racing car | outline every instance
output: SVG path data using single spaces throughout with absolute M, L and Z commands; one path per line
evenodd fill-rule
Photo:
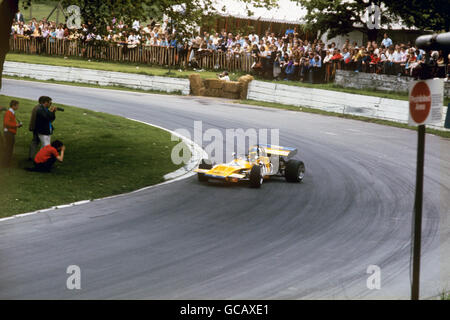
M 261 187 L 264 180 L 272 176 L 283 176 L 289 182 L 301 182 L 305 174 L 305 166 L 303 162 L 292 158 L 298 153 L 296 148 L 283 147 L 274 145 L 256 145 L 249 148 L 249 153 L 243 157 L 238 157 L 233 153 L 234 159 L 230 162 L 222 164 L 213 165 L 209 160 L 203 159 L 195 171 L 198 175 L 198 180 L 202 182 L 206 182 L 210 180 L 220 180 L 230 182 L 249 181 L 250 187 L 257 188 Z

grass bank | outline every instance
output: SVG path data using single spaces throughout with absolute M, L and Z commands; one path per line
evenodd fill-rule
M 6 57 L 6 61 L 20 62 L 27 63 L 71 67 L 109 71 L 140 74 L 152 76 L 164 76 L 176 78 L 187 78 L 192 74 L 200 74 L 202 78 L 217 78 L 216 73 L 218 72 L 206 71 L 183 70 L 171 68 L 170 70 L 171 74 L 167 74 L 169 69 L 165 67 L 143 64 L 127 62 L 108 62 L 93 60 L 89 60 L 79 57 L 67 57 L 67 58 L 56 56 L 40 55 L 26 54 L 8 53 Z M 230 80 L 237 80 L 241 74 L 230 74 Z
M 24 122 L 24 127 L 20 128 L 17 136 L 12 168 L 8 169 L 0 169 L 0 218 L 20 213 L 33 211 L 76 201 L 93 199 L 127 192 L 162 182 L 165 174 L 176 170 L 179 166 L 174 165 L 170 159 L 171 149 L 177 143 L 171 141 L 169 132 L 119 117 L 65 105 L 65 112 L 58 112 L 55 124 L 56 129 L 53 138 L 63 141 L 67 147 L 64 162 L 56 165 L 53 171 L 48 174 L 29 172 L 23 169 L 32 165 L 27 159 L 28 149 L 32 136 L 27 129 L 31 111 L 36 102 L 30 100 L 14 98 L 20 102 L 20 108 L 17 112 L 17 118 Z M 13 97 L 0 95 L 0 106 L 6 106 Z

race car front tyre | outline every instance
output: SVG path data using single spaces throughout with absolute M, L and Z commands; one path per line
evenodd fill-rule
M 198 173 L 198 181 L 202 182 L 206 182 L 208 181 L 208 177 L 206 177 L 204 173 Z
M 255 188 L 260 188 L 263 182 L 263 178 L 261 168 L 259 165 L 254 165 L 251 170 L 250 173 L 250 187 Z
M 286 163 L 285 176 L 285 177 L 288 182 L 300 182 L 303 180 L 305 172 L 305 166 L 303 162 L 298 160 L 290 160 Z

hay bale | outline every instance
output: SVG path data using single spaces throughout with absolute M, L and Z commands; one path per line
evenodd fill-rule
M 238 80 L 240 82 L 249 82 L 255 79 L 254 78 L 254 77 L 250 75 L 243 75 L 245 76 L 241 76 Z
M 240 92 L 233 93 L 231 92 L 227 92 L 223 91 L 221 96 L 222 98 L 233 99 L 239 99 L 240 97 Z
M 201 87 L 198 93 L 198 96 L 205 96 L 205 94 L 206 88 L 202 87 L 202 89 Z
M 204 95 L 210 97 L 221 97 L 221 93 L 224 92 L 220 89 L 212 88 L 206 88 Z
M 248 90 L 248 86 L 251 81 L 254 80 L 254 77 L 250 75 L 244 75 L 246 76 L 241 76 L 238 80 L 239 83 L 241 83 L 240 99 L 244 100 L 247 99 Z
M 225 81 L 217 79 L 205 79 L 205 87 L 208 89 L 222 89 L 223 85 L 224 85 Z
M 192 94 L 197 96 L 201 96 L 205 89 L 203 81 L 200 76 L 201 75 L 196 74 L 192 74 L 189 76 L 191 92 Z
M 229 81 L 231 82 L 225 82 L 223 86 L 223 91 L 231 93 L 240 93 L 242 86 L 243 85 L 239 82 L 234 82 Z

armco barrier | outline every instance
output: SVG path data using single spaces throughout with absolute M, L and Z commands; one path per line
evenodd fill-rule
M 190 94 L 190 84 L 188 79 L 173 78 L 116 72 L 68 67 L 54 66 L 35 64 L 20 63 L 7 61 L 4 65 L 3 75 L 26 77 L 41 80 L 51 80 L 95 84 L 106 86 L 120 86 L 145 90 L 156 90 L 166 92 L 180 92 L 184 95 Z
M 403 123 L 408 123 L 408 114 L 409 102 L 407 101 L 382 98 L 320 89 L 300 87 L 261 81 L 252 81 L 249 85 L 247 99 L 259 101 L 270 102 L 318 109 L 330 112 L 361 116 L 386 120 Z M 444 121 L 446 117 L 447 107 L 443 107 L 443 115 L 441 123 L 431 127 L 444 130 Z

